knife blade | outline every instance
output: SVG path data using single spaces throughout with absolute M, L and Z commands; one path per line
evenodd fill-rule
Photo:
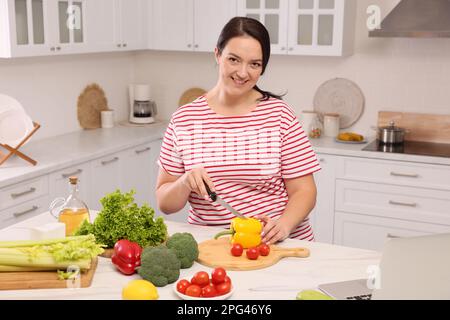
M 206 183 L 207 182 L 204 182 L 206 190 L 207 190 L 208 194 L 213 202 L 217 202 L 218 203 L 235 215 L 238 217 L 245 219 L 247 219 L 247 218 L 232 207 L 225 201 L 219 196 L 214 192 L 212 192 Z

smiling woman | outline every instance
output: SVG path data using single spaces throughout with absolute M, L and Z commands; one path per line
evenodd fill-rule
M 179 212 L 189 200 L 190 206 L 189 223 L 200 225 L 212 225 L 228 227 L 235 215 L 210 199 L 204 184 L 244 216 L 257 218 L 263 222 L 262 241 L 272 243 L 283 240 L 288 237 L 307 240 L 314 239 L 308 216 L 315 204 L 316 188 L 312 174 L 320 169 L 315 153 L 293 110 L 275 94 L 260 89 L 257 84 L 267 65 L 270 57 L 270 39 L 267 30 L 259 21 L 244 17 L 235 17 L 226 24 L 219 37 L 215 52 L 215 59 L 218 65 L 218 80 L 214 87 L 194 101 L 182 106 L 173 114 L 165 135 L 158 163 L 161 168 L 158 179 L 156 192 L 159 206 L 162 212 L 169 214 Z

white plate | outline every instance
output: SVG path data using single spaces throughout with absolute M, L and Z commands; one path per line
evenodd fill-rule
M 367 140 L 365 139 L 361 141 L 351 141 L 341 140 L 337 138 L 335 138 L 335 141 L 340 143 L 351 144 L 363 144 L 367 143 Z
M 6 111 L 13 109 L 24 110 L 21 104 L 15 99 L 9 96 L 2 94 L 0 94 L 0 114 Z
M 177 291 L 177 284 L 181 279 L 180 277 L 180 279 L 176 281 L 173 287 L 173 290 L 177 296 L 184 300 L 225 300 L 229 298 L 233 293 L 234 292 L 234 288 L 232 285 L 231 290 L 229 293 L 219 296 L 211 297 L 194 297 L 183 294 Z M 183 278 L 186 279 L 191 279 L 191 277 L 187 278 Z
M 6 110 L 0 113 L 0 143 L 7 144 L 12 147 L 16 147 L 33 129 L 34 127 L 33 123 L 26 113 L 21 109 L 12 108 L 14 109 Z

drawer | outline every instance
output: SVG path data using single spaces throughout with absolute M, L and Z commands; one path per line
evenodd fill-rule
M 367 181 L 393 184 L 411 186 L 436 189 L 443 189 L 450 190 L 450 166 L 421 164 L 399 161 L 378 160 L 362 158 L 353 158 L 343 157 L 339 159 L 337 177 L 345 179 Z
M 48 195 L 48 176 L 43 176 L 38 178 L 6 187 L 0 190 L 0 210 L 18 205 L 24 202 L 41 197 L 41 196 Z
M 0 211 L 0 228 L 3 228 L 27 219 L 42 213 L 48 211 L 49 203 L 48 196 L 44 196 L 33 200 L 28 201 L 16 206 Z
M 342 211 L 369 215 L 373 215 L 408 220 L 440 224 L 450 225 L 450 191 L 443 190 L 423 189 L 409 187 L 362 182 L 336 179 L 336 190 L 335 207 L 337 211 Z
M 441 233 L 446 233 L 450 232 L 450 226 L 432 224 L 406 221 L 394 219 L 371 216 L 347 213 L 336 211 L 335 220 L 334 244 L 365 249 L 381 251 L 386 240 L 393 237 L 410 237 Z

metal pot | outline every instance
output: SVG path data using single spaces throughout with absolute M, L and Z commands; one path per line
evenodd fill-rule
M 405 133 L 408 131 L 404 129 L 399 127 L 396 127 L 394 121 L 390 121 L 389 126 L 381 127 L 377 127 L 377 141 L 378 139 L 381 143 L 388 144 L 403 144 L 404 140 Z

